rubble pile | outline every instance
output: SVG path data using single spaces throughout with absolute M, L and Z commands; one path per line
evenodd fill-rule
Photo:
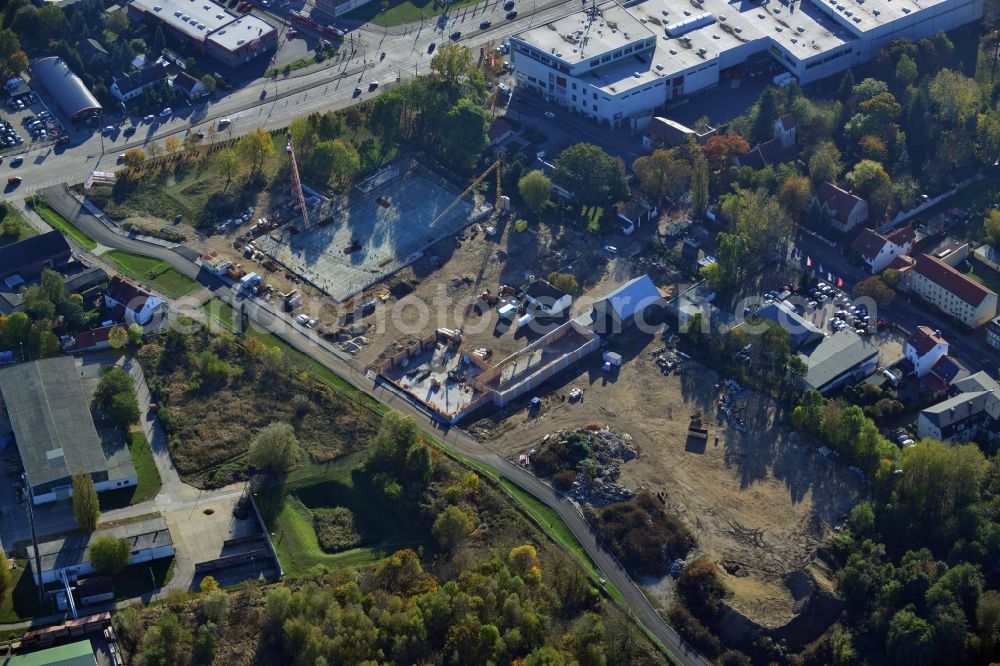
M 714 387 L 719 391 L 718 402 L 717 424 L 721 425 L 724 421 L 737 432 L 746 433 L 748 429 L 742 419 L 737 401 L 744 390 L 741 384 L 731 379 L 727 379 Z
M 598 429 L 574 430 L 563 430 L 548 436 L 543 441 L 542 446 L 551 446 L 567 442 L 571 434 L 576 436 L 585 435 L 589 444 L 590 452 L 589 456 L 577 465 L 575 480 L 566 494 L 572 498 L 599 507 L 629 499 L 634 493 L 616 482 L 621 474 L 621 465 L 638 457 L 631 435 L 615 431 L 607 427 Z M 529 454 L 529 458 L 536 452 L 533 448 Z
M 675 352 L 667 347 L 664 347 L 649 353 L 664 376 L 668 376 L 671 372 L 676 371 L 679 375 L 681 368 L 683 359 Z

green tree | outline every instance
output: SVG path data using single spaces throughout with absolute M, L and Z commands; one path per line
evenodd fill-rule
M 929 97 L 936 110 L 937 119 L 951 127 L 959 127 L 964 125 L 976 115 L 983 103 L 982 93 L 976 81 L 958 72 L 948 69 L 943 69 L 929 82 L 927 89 Z
M 444 125 L 447 129 L 440 138 L 441 155 L 449 162 L 459 167 L 465 168 L 483 151 L 488 143 L 486 132 L 489 124 L 489 115 L 485 108 L 468 98 L 462 98 L 444 115 Z
M 215 77 L 210 74 L 205 74 L 201 77 L 200 81 L 208 93 L 212 93 L 217 89 L 218 83 Z
M 287 423 L 272 423 L 259 431 L 252 441 L 249 450 L 249 461 L 252 466 L 262 471 L 280 473 L 287 471 L 294 461 L 299 444 L 293 427 Z
M 6 593 L 11 582 L 12 576 L 9 566 L 9 561 L 4 550 L 0 547 L 0 594 Z
M 904 91 L 907 87 L 915 82 L 918 75 L 917 65 L 909 55 L 903 52 L 900 56 L 895 69 L 894 75 L 894 79 L 897 91 Z
M 467 47 L 456 44 L 447 44 L 439 47 L 431 60 L 430 68 L 433 74 L 438 77 L 450 88 L 457 88 L 459 82 L 473 71 L 475 66 L 471 50 Z
M 846 179 L 851 188 L 868 201 L 871 218 L 877 220 L 881 220 L 891 207 L 893 198 L 892 184 L 890 176 L 880 162 L 866 159 L 857 163 L 851 171 L 847 174 Z
M 310 160 L 312 170 L 319 174 L 338 188 L 348 187 L 360 168 L 360 158 L 356 149 L 350 144 L 340 139 L 324 141 L 317 144 Z
M 895 291 L 890 287 L 878 276 L 873 276 L 855 284 L 853 291 L 853 295 L 857 298 L 867 297 L 872 299 L 880 308 L 885 308 L 895 299 Z
M 548 275 L 548 282 L 558 289 L 569 294 L 574 295 L 580 293 L 580 286 L 574 275 L 570 273 L 553 272 Z
M 392 90 L 379 95 L 373 103 L 368 120 L 369 127 L 374 134 L 380 138 L 383 148 L 383 155 L 387 146 L 397 143 L 402 137 L 402 118 L 407 102 L 403 94 L 396 90 Z
M 799 221 L 805 215 L 809 208 L 811 199 L 811 187 L 809 179 L 800 175 L 793 174 L 786 177 L 779 186 L 777 194 L 778 199 L 791 216 Z
M 565 149 L 556 159 L 554 165 L 553 181 L 575 195 L 577 202 L 588 205 L 604 205 L 625 199 L 627 193 L 624 166 L 620 160 L 609 155 L 593 144 L 580 143 Z
M 128 344 L 128 331 L 126 327 L 122 325 L 116 325 L 111 328 L 108 333 L 108 342 L 112 349 L 119 350 L 123 349 Z
M 667 196 L 676 196 L 685 190 L 692 174 L 692 169 L 686 161 L 677 157 L 672 150 L 655 150 L 651 155 L 637 158 L 633 164 L 633 169 L 643 191 L 655 201 L 659 203 Z
M 473 522 L 468 513 L 458 506 L 449 506 L 442 512 L 438 516 L 434 522 L 431 531 L 441 548 L 447 551 L 453 549 L 457 543 L 470 534 L 473 528 Z
M 818 184 L 822 182 L 831 182 L 835 183 L 843 168 L 841 160 L 841 154 L 835 143 L 831 141 L 824 141 L 817 145 L 808 163 L 810 176 L 814 184 Z
M 97 572 L 106 575 L 115 575 L 122 572 L 129 564 L 131 557 L 131 545 L 129 539 L 101 536 L 92 541 L 87 552 L 89 560 Z
M 122 161 L 126 168 L 133 170 L 142 166 L 146 161 L 146 153 L 140 148 L 135 147 L 128 150 L 122 155 Z
M 895 614 L 889 624 L 886 645 L 887 655 L 891 663 L 900 666 L 928 666 L 932 663 L 933 655 L 933 630 L 929 623 L 909 610 L 902 610 Z
M 692 213 L 697 217 L 702 217 L 705 213 L 707 209 L 709 196 L 709 183 L 708 164 L 706 159 L 699 154 L 694 160 L 692 170 L 692 177 L 690 194 Z
M 226 183 L 223 191 L 227 190 L 233 177 L 239 173 L 241 169 L 240 158 L 238 152 L 232 149 L 227 149 L 220 152 L 216 159 L 216 167 L 219 173 L 226 177 Z
M 11 77 L 16 76 L 28 69 L 29 63 L 27 56 L 22 49 L 17 34 L 13 31 L 5 27 L 0 30 L 0 76 L 5 80 Z
M 259 173 L 265 160 L 274 156 L 275 150 L 271 135 L 259 127 L 240 138 L 236 145 L 236 150 L 240 157 L 252 165 L 251 169 L 252 173 Z
M 995 245 L 1000 243 L 1000 210 L 992 209 L 988 209 L 984 216 L 984 231 L 990 243 Z
M 217 623 L 225 619 L 229 611 L 230 602 L 228 593 L 220 589 L 208 593 L 202 601 L 202 609 L 205 616 L 208 620 Z
M 88 532 L 93 532 L 96 528 L 100 515 L 100 508 L 99 501 L 93 480 L 89 474 L 77 474 L 72 477 L 72 500 L 75 519 L 80 528 Z
M 0 231 L 2 235 L 9 239 L 15 239 L 19 237 L 22 230 L 22 222 L 19 217 L 8 213 L 4 217 L 0 226 Z
M 552 184 L 550 179 L 539 170 L 532 170 L 519 179 L 518 184 L 518 191 L 527 208 L 537 215 L 546 202 L 549 200 Z

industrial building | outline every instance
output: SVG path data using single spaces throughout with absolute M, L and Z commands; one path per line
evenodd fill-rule
M 103 108 L 83 82 L 60 57 L 51 56 L 36 60 L 31 66 L 33 77 L 33 83 L 38 83 L 53 97 L 61 110 L 74 123 L 82 121 L 88 117 L 95 117 L 102 114 Z
M 44 649 L 33 652 L 4 657 L 0 662 L 4 666 L 97 666 L 97 659 L 90 639 L 85 639 L 64 645 Z
M 623 5 L 613 1 L 593 5 L 518 33 L 510 39 L 517 86 L 561 107 L 607 126 L 641 129 L 663 108 L 686 96 L 717 85 L 751 61 L 770 58 L 786 69 L 785 82 L 793 76 L 803 85 L 862 64 L 892 40 L 900 38 L 921 39 L 974 21 L 982 16 L 983 0 L 803 0 L 799 2 L 733 3 L 722 0 L 692 0 L 683 4 L 667 0 L 641 0 Z
M 168 35 L 193 45 L 198 51 L 230 66 L 238 66 L 278 47 L 278 29 L 264 19 L 252 13 L 237 15 L 211 0 L 133 0 L 128 6 L 128 14 L 131 20 L 159 23 Z
M 139 480 L 127 452 L 110 463 L 105 454 L 86 400 L 75 360 L 71 357 L 54 357 L 33 362 L 19 364 L 0 370 L 0 392 L 8 413 L 15 440 L 25 472 L 28 490 L 36 505 L 71 496 L 73 475 L 90 474 L 98 492 L 136 485 Z
M 129 540 L 131 556 L 130 564 L 136 564 L 174 556 L 174 546 L 166 521 L 162 516 L 106 528 L 98 528 L 95 532 L 74 533 L 58 538 L 40 542 L 38 548 L 40 561 L 36 572 L 34 558 L 30 558 L 36 585 L 41 585 L 61 581 L 63 573 L 70 582 L 76 581 L 77 577 L 95 573 L 95 569 L 89 560 L 88 549 L 93 541 L 104 536 Z
M 877 368 L 879 356 L 879 349 L 867 339 L 850 330 L 843 330 L 825 337 L 812 347 L 807 347 L 798 353 L 799 358 L 806 364 L 807 372 L 800 380 L 801 389 L 814 389 L 823 394 L 828 394 L 849 381 L 859 381 L 874 373 Z

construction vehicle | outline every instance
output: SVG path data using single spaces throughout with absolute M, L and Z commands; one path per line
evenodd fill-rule
M 303 224 L 301 229 L 305 230 L 309 228 L 309 218 L 308 209 L 302 187 L 293 146 L 291 132 L 289 129 L 286 133 L 288 141 L 286 146 L 286 150 L 290 159 L 290 167 L 293 193 L 296 197 L 301 210 Z

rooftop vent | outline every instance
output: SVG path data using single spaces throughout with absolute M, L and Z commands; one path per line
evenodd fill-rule
M 162 7 L 158 5 L 153 8 L 155 12 L 158 12 L 162 10 Z
M 654 67 L 658 70 L 656 71 L 662 71 L 664 70 L 664 66 L 662 64 L 658 64 Z
M 800 33 L 804 33 L 805 31 L 805 30 L 802 26 L 798 26 L 796 29 L 796 31 Z
M 876 10 L 878 9 L 872 11 L 875 16 L 879 16 L 880 14 L 880 10 Z
M 237 41 L 237 45 L 241 45 L 245 43 L 245 40 L 241 39 Z
M 175 11 L 174 14 L 175 17 L 178 17 L 182 15 L 182 12 L 178 11 Z
M 669 49 L 669 53 L 672 55 L 677 55 L 677 51 L 674 49 Z
M 853 20 L 855 23 L 860 24 L 862 20 L 860 17 L 854 17 Z

